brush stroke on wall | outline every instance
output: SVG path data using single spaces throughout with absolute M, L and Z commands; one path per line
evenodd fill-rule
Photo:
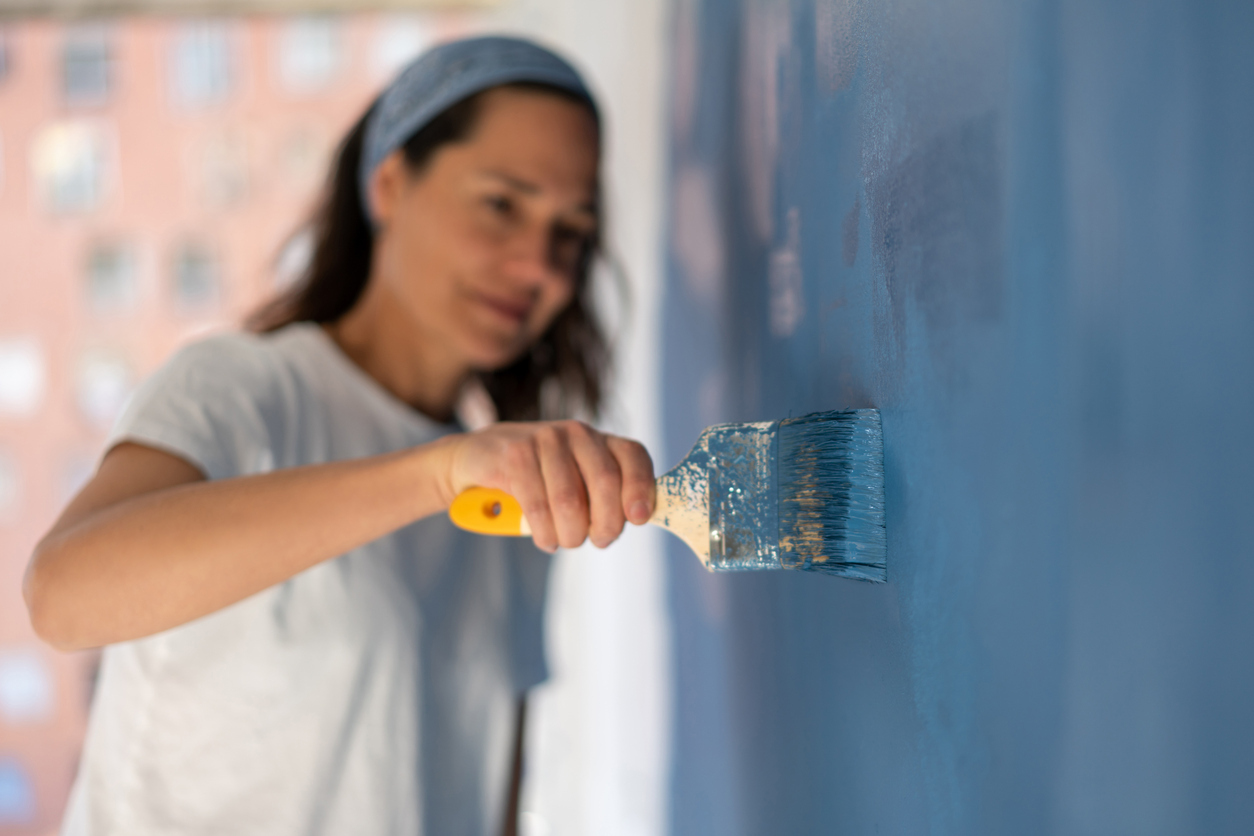
M 675 834 L 1158 834 L 1243 832 L 1254 814 L 1254 551 L 1254 31 L 1254 5 L 1236 0 L 678 0 L 674 20 L 669 276 L 664 308 L 666 465 L 682 456 L 705 425 L 873 405 L 882 411 L 886 450 L 890 584 L 879 587 L 799 573 L 710 576 L 678 546 L 670 563 L 676 692 L 671 827 Z

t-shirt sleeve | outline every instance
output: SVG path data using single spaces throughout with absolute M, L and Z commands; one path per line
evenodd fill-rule
M 222 334 L 183 348 L 138 388 L 114 426 L 105 449 L 127 440 L 170 452 L 195 465 L 211 480 L 268 471 L 275 468 L 275 442 L 282 434 L 281 387 L 275 363 L 262 338 L 247 334 Z

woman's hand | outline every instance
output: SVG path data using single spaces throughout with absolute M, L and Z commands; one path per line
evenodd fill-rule
M 538 547 L 551 552 L 559 546 L 573 549 L 588 539 L 602 549 L 619 536 L 626 521 L 643 525 L 652 515 L 655 496 L 653 464 L 646 450 L 638 442 L 599 432 L 580 421 L 499 423 L 478 431 L 449 438 L 447 473 L 444 482 L 447 503 L 468 487 L 478 486 L 502 489 L 518 499 Z

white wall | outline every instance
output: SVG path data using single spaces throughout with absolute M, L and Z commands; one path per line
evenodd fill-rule
M 532 699 L 523 825 L 523 836 L 645 836 L 666 831 L 669 751 L 670 669 L 660 532 L 633 529 L 605 553 L 589 547 L 558 556 L 551 587 L 549 654 L 553 677 Z M 599 97 L 607 127 L 605 172 L 609 241 L 625 269 L 631 289 L 627 309 L 615 292 L 606 293 L 606 306 L 616 339 L 617 385 L 605 424 L 612 430 L 641 439 L 652 450 L 660 450 L 657 420 L 657 300 L 661 286 L 662 184 L 664 173 L 664 110 L 669 3 L 663 0 L 518 0 L 471 19 L 472 28 L 528 35 L 563 52 L 584 71 Z

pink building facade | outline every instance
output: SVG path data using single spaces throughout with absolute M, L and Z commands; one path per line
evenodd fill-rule
M 97 463 L 108 428 L 132 388 L 177 346 L 201 333 L 234 325 L 298 269 L 308 244 L 298 231 L 316 196 L 336 142 L 395 68 L 431 41 L 459 33 L 460 18 L 447 13 L 414 17 L 367 16 L 217 20 L 143 19 L 67 23 L 37 20 L 0 28 L 0 834 L 54 833 L 72 780 L 89 705 L 96 654 L 61 654 L 40 644 L 29 627 L 20 592 L 21 578 L 32 547 Z

